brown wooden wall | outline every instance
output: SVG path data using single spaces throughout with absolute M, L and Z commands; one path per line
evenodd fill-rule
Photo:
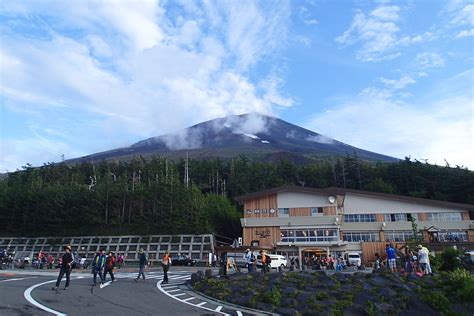
M 328 216 L 332 215 L 336 215 L 336 207 L 334 206 L 330 206 L 332 207 L 324 207 L 323 210 L 323 215 Z
M 277 195 L 275 194 L 270 195 L 254 199 L 249 199 L 244 202 L 244 217 L 254 218 L 269 217 L 278 217 L 277 202 Z M 264 209 L 268 210 L 268 212 L 264 214 L 261 213 L 257 214 L 252 211 L 257 209 L 261 210 Z M 269 211 L 271 208 L 272 209 L 276 210 L 272 215 Z M 252 212 L 252 214 L 248 214 L 247 211 L 249 208 Z
M 470 220 L 469 212 L 462 212 L 462 219 L 465 220 Z
M 243 230 L 243 240 L 244 246 L 250 246 L 253 240 L 258 240 L 260 246 L 267 246 L 271 247 L 276 246 L 277 242 L 279 242 L 281 238 L 280 233 L 280 227 L 244 227 Z
M 474 242 L 474 230 L 470 229 L 469 231 L 468 229 L 468 241 L 470 242 Z
M 427 215 L 427 213 L 418 213 L 418 220 L 421 221 L 426 221 L 428 220 Z
M 387 243 L 385 242 L 379 241 L 381 242 L 363 242 L 361 243 L 362 253 L 362 261 L 364 265 L 368 266 L 375 261 L 375 253 L 378 252 L 381 257 L 381 258 L 385 259 L 386 257 L 385 247 Z M 392 243 L 395 248 L 399 250 L 406 244 L 402 242 L 400 243 Z

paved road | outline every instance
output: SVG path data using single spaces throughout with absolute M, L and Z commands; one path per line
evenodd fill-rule
M 51 290 L 57 276 L 57 272 L 37 271 L 22 271 L 10 272 L 0 271 L 0 315 L 97 315 L 112 315 L 116 316 L 129 315 L 246 315 L 249 314 L 228 306 L 223 306 L 211 300 L 198 296 L 185 285 L 191 274 L 195 269 L 186 268 L 182 270 L 172 271 L 169 275 L 170 282 L 166 285 L 161 285 L 162 273 L 159 269 L 147 272 L 147 279 L 136 282 L 132 279 L 137 275 L 129 271 L 121 271 L 116 273 L 116 283 L 107 282 L 102 286 L 92 286 L 91 274 L 87 273 L 73 273 L 69 290 L 63 290 L 65 279 L 61 284 L 60 290 L 56 291 Z

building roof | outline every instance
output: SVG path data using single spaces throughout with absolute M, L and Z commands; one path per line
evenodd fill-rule
M 251 193 L 235 197 L 234 200 L 238 202 L 245 201 L 251 199 L 258 198 L 287 191 L 323 195 L 337 195 L 344 196 L 348 194 L 371 196 L 387 199 L 410 202 L 410 203 L 426 205 L 450 207 L 458 209 L 469 210 L 474 210 L 474 205 L 465 204 L 443 201 L 413 197 L 391 194 L 359 190 L 347 189 L 336 187 L 331 187 L 323 189 L 287 185 Z

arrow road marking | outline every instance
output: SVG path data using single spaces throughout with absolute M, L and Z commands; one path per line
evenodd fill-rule
M 100 287 L 101 289 L 111 284 L 113 282 L 109 281 L 102 284 L 101 282 Z

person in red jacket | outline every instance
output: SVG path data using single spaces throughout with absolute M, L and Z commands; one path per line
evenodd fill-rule
M 104 278 L 104 283 L 108 272 L 110 275 L 113 283 L 115 279 L 114 276 L 113 271 L 115 267 L 116 258 L 115 257 L 112 251 L 110 251 L 106 259 L 105 269 Z

